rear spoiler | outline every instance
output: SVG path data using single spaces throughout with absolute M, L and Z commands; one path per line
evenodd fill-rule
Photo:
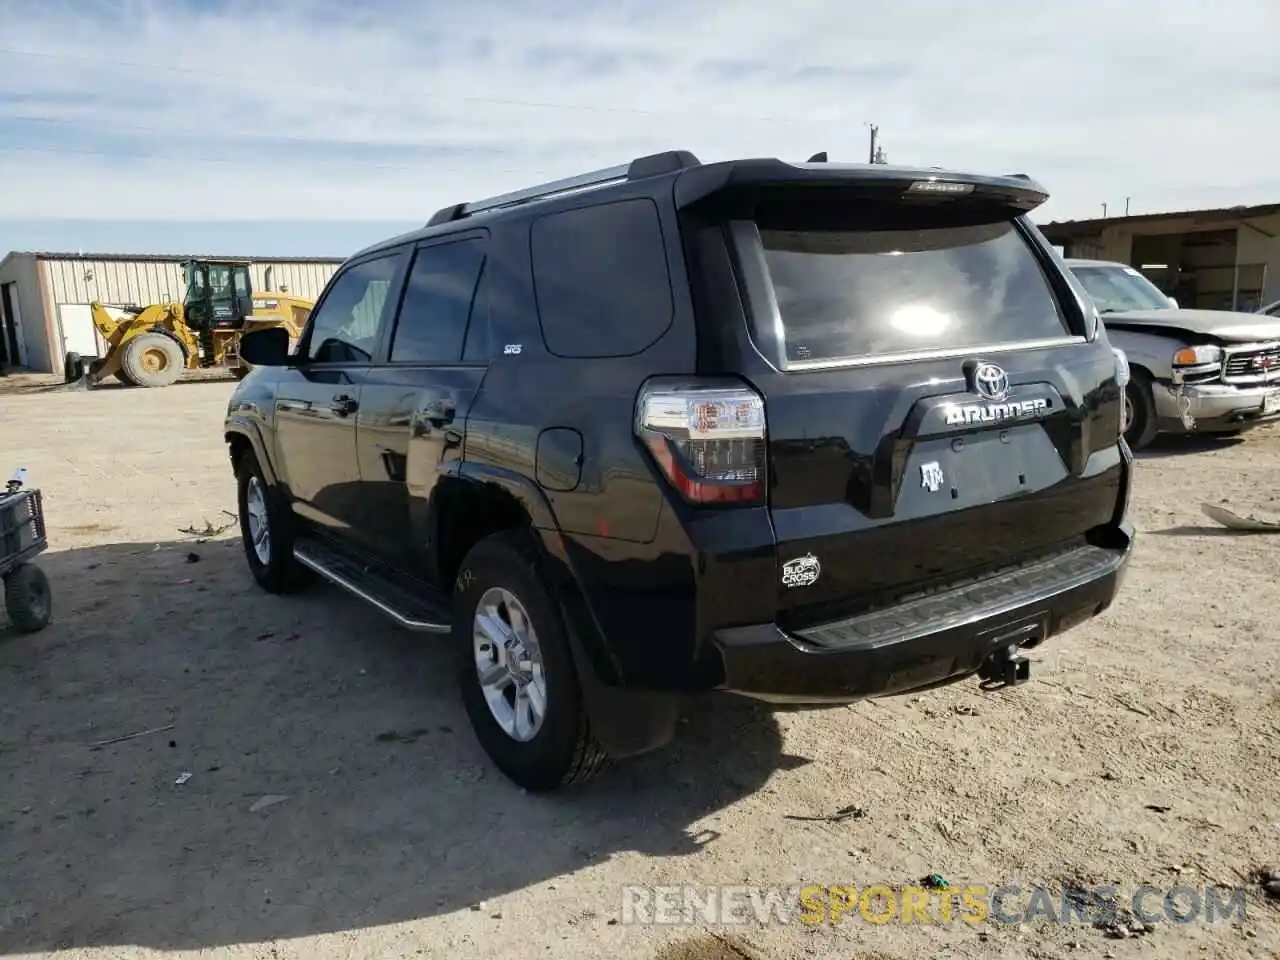
M 988 176 L 945 171 L 863 164 L 835 164 L 823 161 L 791 163 L 775 159 L 755 159 L 706 164 L 686 169 L 678 175 L 674 186 L 676 206 L 685 208 L 724 192 L 742 189 L 824 185 L 864 190 L 869 194 L 938 201 L 965 199 L 986 199 L 1025 213 L 1043 204 L 1049 197 L 1047 190 L 1027 175 Z

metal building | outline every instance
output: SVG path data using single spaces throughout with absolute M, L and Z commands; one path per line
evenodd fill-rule
M 104 347 L 92 323 L 89 308 L 90 301 L 117 306 L 142 306 L 159 302 L 183 300 L 186 288 L 182 262 L 192 259 L 250 261 L 254 292 L 288 292 L 305 298 L 316 298 L 343 259 L 339 258 L 286 258 L 192 255 L 141 255 L 14 251 L 0 261 L 0 365 L 21 367 L 38 372 L 61 372 L 65 355 L 72 351 L 87 356 L 102 355 Z
M 1166 293 L 1176 298 L 1181 306 L 1209 309 L 1252 311 L 1280 299 L 1280 203 L 1140 215 L 1040 224 L 1040 229 L 1051 242 L 1063 248 L 1066 256 L 1122 262 L 1138 269 Z

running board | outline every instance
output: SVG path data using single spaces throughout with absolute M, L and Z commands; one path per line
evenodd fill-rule
M 294 545 L 293 554 L 298 562 L 377 609 L 404 628 L 412 631 L 439 634 L 449 633 L 452 629 L 447 599 L 442 596 L 420 596 L 372 569 L 317 541 L 309 539 Z

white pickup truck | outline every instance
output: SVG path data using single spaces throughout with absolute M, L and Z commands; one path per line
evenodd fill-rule
M 1161 432 L 1234 435 L 1262 424 L 1280 420 L 1280 319 L 1260 314 L 1181 308 L 1132 266 L 1108 261 L 1067 259 L 1067 265 L 1095 303 L 1112 344 L 1126 353 L 1132 375 L 1126 388 L 1125 435 L 1132 450 L 1141 450 Z

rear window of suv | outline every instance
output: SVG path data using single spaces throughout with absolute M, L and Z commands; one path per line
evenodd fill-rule
M 869 227 L 844 228 L 829 215 L 819 224 L 763 211 L 757 213 L 756 225 L 779 313 L 787 363 L 819 362 L 1057 338 L 1072 334 L 1037 256 L 1012 220 L 971 223 L 950 221 L 930 225 L 928 212 L 912 211 Z

